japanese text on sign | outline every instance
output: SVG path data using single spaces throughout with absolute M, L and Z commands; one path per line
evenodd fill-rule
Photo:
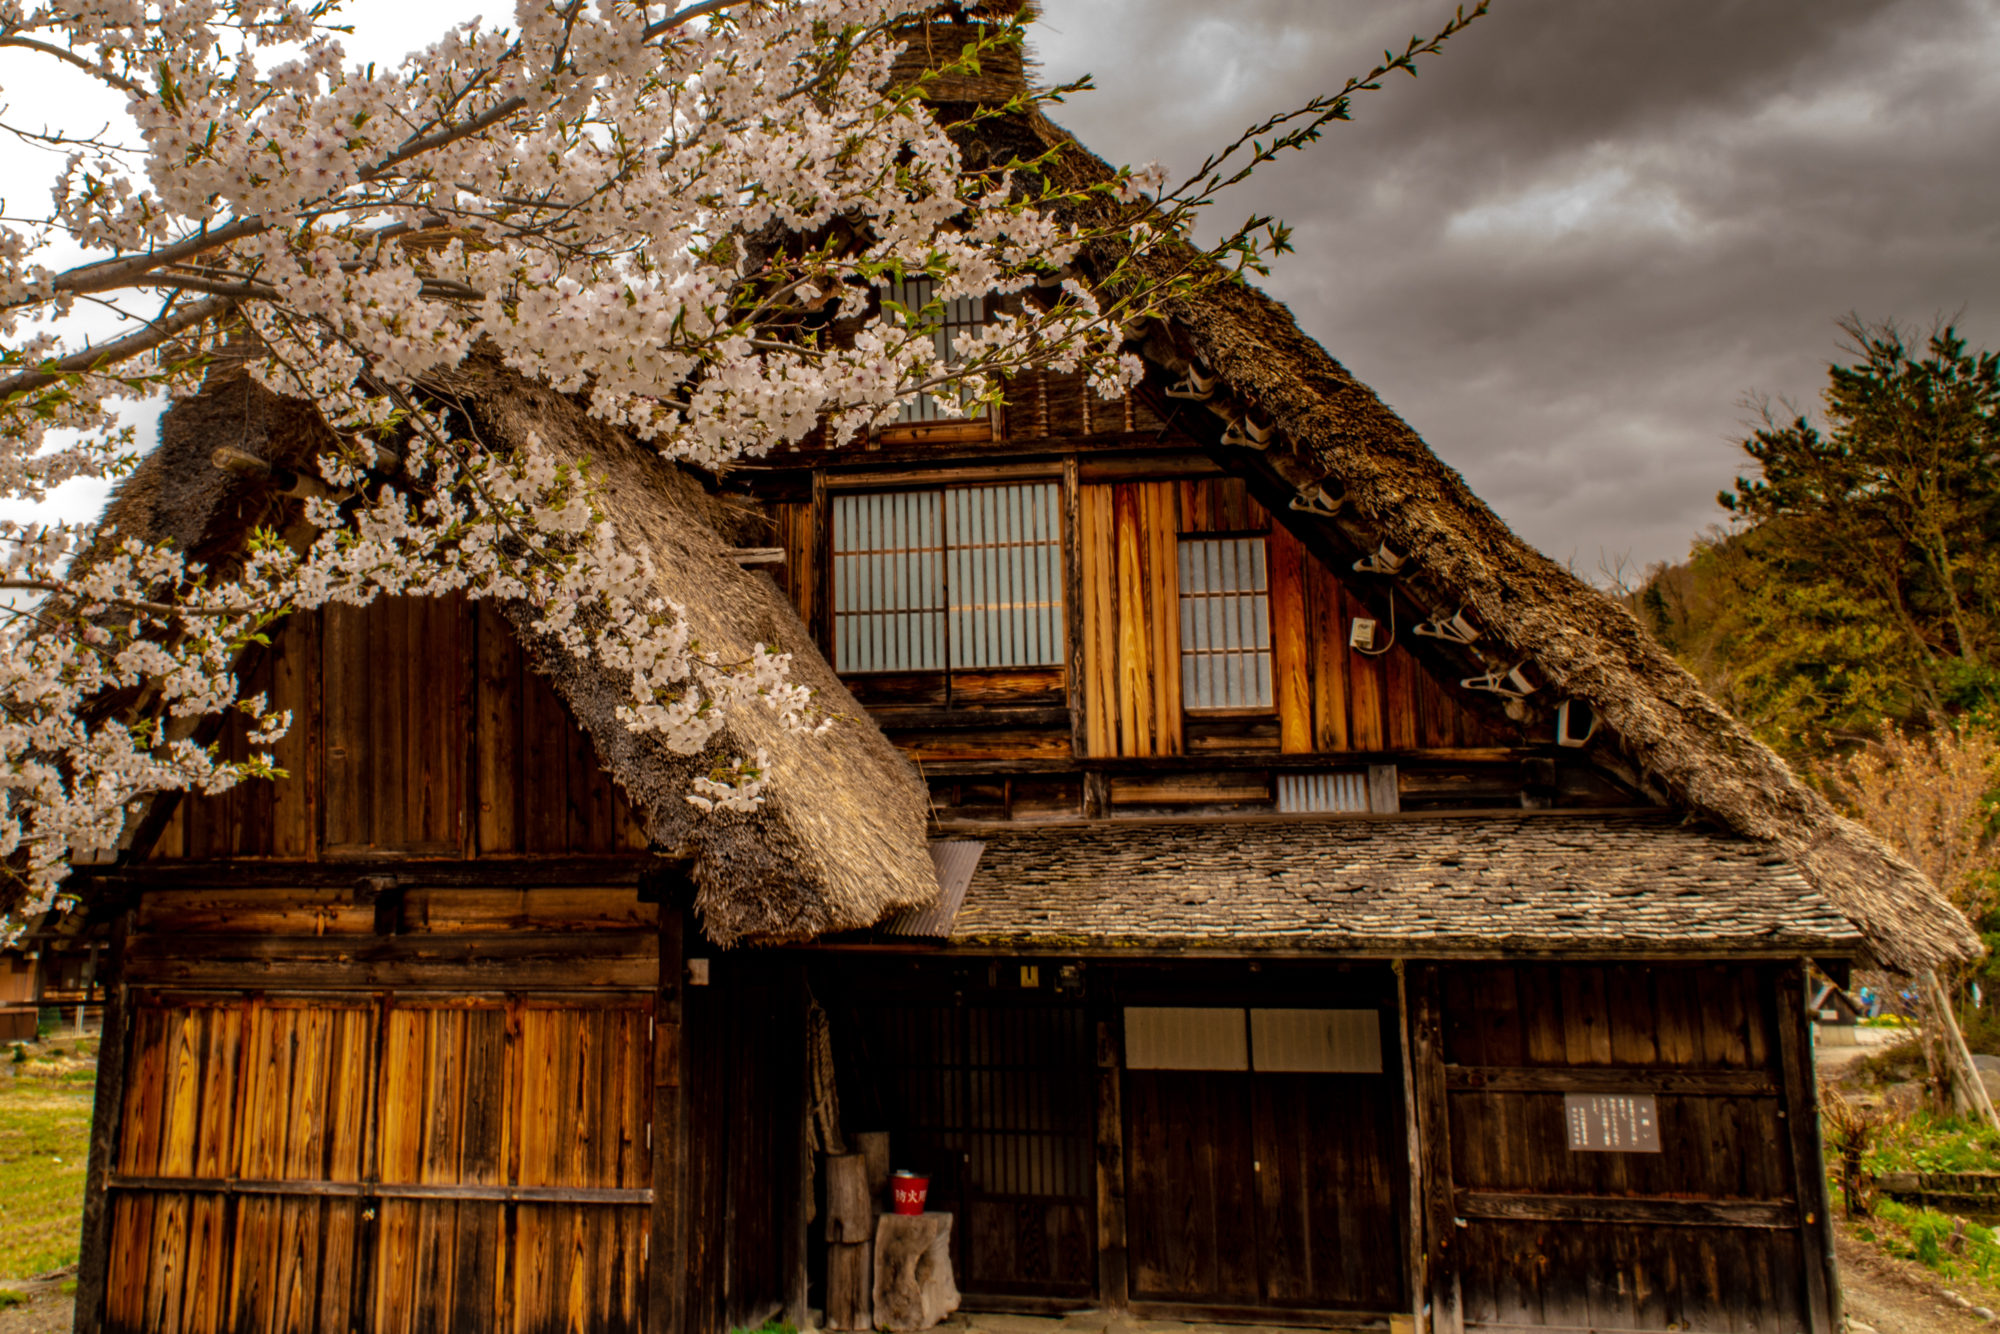
M 1569 1149 L 1576 1151 L 1660 1153 L 1662 1148 L 1659 1134 L 1656 1097 L 1651 1094 L 1600 1094 L 1566 1093 L 1564 1097 Z

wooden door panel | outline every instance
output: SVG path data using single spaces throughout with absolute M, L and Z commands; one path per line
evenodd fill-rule
M 960 1289 L 970 1294 L 1074 1298 L 1090 1296 L 1096 1280 L 1093 1148 L 1094 1057 L 1085 1012 L 1076 1005 L 926 1005 L 897 1002 L 871 1005 L 863 1012 L 872 1077 L 879 1079 L 897 1161 L 930 1172 L 933 1207 L 955 1212 L 954 1263 Z
M 1253 1303 L 1260 1297 L 1251 1192 L 1253 1159 L 1247 1074 L 1137 1070 L 1126 1075 L 1127 1137 L 1130 1177 L 1127 1200 L 1133 1295 L 1140 1299 L 1224 1303 Z
M 1267 1301 L 1315 1307 L 1392 1309 L 1401 1303 L 1403 1263 L 1397 1209 L 1400 1194 L 1394 1101 L 1382 1075 L 1261 1074 L 1252 1083 L 1259 1248 Z
M 364 999 L 269 1002 L 237 998 L 195 1002 L 142 1002 L 135 1013 L 118 1158 L 113 1174 L 106 1312 L 108 1330 L 182 1334 L 368 1329 L 374 1334 L 446 1329 L 638 1331 L 642 1323 L 648 1219 L 651 1015 L 646 1000 L 390 1003 Z

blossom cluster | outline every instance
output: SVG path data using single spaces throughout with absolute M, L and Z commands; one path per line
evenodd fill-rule
M 148 792 L 217 788 L 272 771 L 268 754 L 230 763 L 194 740 L 198 719 L 260 704 L 236 698 L 236 658 L 277 616 L 335 601 L 459 592 L 528 602 L 541 635 L 630 679 L 623 721 L 687 755 L 711 745 L 732 709 L 764 706 L 792 727 L 827 727 L 776 651 L 726 663 L 704 655 L 665 589 L 675 582 L 599 514 L 588 478 L 535 447 L 496 453 L 451 427 L 430 386 L 479 345 L 674 459 L 713 469 L 799 441 L 822 425 L 836 443 L 886 421 L 919 392 L 946 406 L 992 398 L 1002 375 L 1032 362 L 1085 371 L 1101 395 L 1122 394 L 1140 374 L 1122 332 L 1173 287 L 1126 282 L 1113 300 L 1066 276 L 1085 241 L 1035 161 L 970 167 L 915 85 L 892 79 L 911 20 L 903 0 L 748 0 L 669 11 L 627 0 L 519 0 L 510 27 L 465 24 L 389 67 L 348 61 L 333 0 L 0 0 L 0 48 L 20 47 L 94 77 L 126 97 L 127 132 L 40 132 L 62 155 L 45 219 L 0 218 L 0 495 L 37 497 L 68 476 L 116 473 L 135 448 L 115 413 L 132 398 L 191 392 L 224 346 L 270 389 L 313 403 L 342 445 L 322 462 L 328 493 L 307 506 L 319 535 L 301 552 L 266 534 L 239 570 L 205 572 L 174 551 L 64 529 L 0 531 L 14 591 L 44 596 L 7 610 L 0 676 L 0 849 L 40 904 L 56 892 L 64 864 L 117 848 L 134 802 Z M 705 808 L 753 810 L 775 776 L 762 756 L 719 764 L 688 799 Z M 1112 233 L 1172 241 L 1176 229 L 1143 221 L 1164 176 L 1150 169 L 1086 187 L 1124 217 Z M 64 325 L 82 300 L 158 304 L 120 337 L 82 346 Z M 953 298 L 1020 295 L 942 356 L 935 334 Z M 401 440 L 413 486 L 359 487 L 370 440 Z M 933 303 L 919 312 L 884 305 L 883 284 L 918 273 L 933 279 Z M 1020 33 L 1001 22 L 942 68 L 966 71 Z M 45 261 L 54 240 L 93 256 L 60 272 Z

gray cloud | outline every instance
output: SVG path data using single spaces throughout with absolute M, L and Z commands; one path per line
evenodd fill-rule
M 1921 323 L 1953 314 L 1978 344 L 2000 339 L 2000 0 L 1642 0 L 1589 4 L 1502 0 L 1414 81 L 1402 78 L 1356 102 L 1354 123 L 1246 185 L 1226 217 L 1269 210 L 1294 224 L 1299 254 L 1278 259 L 1267 287 L 1291 305 L 1306 329 L 1395 406 L 1528 540 L 1592 573 L 1602 554 L 1642 562 L 1682 556 L 1691 536 L 1721 517 L 1713 497 L 1737 472 L 1746 392 L 1813 402 L 1838 343 L 1833 320 L 1848 311 Z M 1046 0 L 1035 46 L 1051 80 L 1093 71 L 1101 91 L 1080 96 L 1054 114 L 1106 157 L 1187 168 L 1256 117 L 1329 88 L 1450 13 L 1437 2 L 1388 6 L 1357 0 Z

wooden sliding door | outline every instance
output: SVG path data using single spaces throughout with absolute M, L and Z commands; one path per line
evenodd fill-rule
M 1406 1306 L 1404 1233 L 1406 1158 L 1392 1016 L 1374 1009 L 1152 1006 L 1125 1008 L 1125 1103 L 1130 1294 L 1136 1302 L 1211 1307 L 1277 1307 L 1385 1312 Z
M 509 1330 L 641 1330 L 650 1192 L 650 1003 L 649 999 L 418 1001 L 371 997 L 297 999 L 148 997 L 136 1005 L 112 1195 L 106 1327 L 112 1331 Z

